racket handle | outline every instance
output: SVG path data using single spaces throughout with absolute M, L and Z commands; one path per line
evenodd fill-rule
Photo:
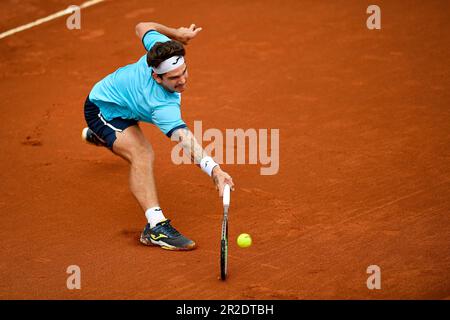
M 229 207 L 230 203 L 230 186 L 227 184 L 225 184 L 223 192 L 223 206 L 225 207 Z

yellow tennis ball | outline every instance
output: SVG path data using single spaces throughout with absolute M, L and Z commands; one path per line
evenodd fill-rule
M 252 242 L 251 236 L 249 234 L 243 233 L 238 236 L 237 241 L 238 246 L 242 248 L 246 248 L 250 246 L 251 246 Z

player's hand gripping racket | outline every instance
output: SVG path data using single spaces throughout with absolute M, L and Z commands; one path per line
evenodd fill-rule
M 230 186 L 227 184 L 225 184 L 223 192 L 223 210 L 224 210 L 222 226 L 221 247 L 221 257 L 220 261 L 221 271 L 221 280 L 225 280 L 227 276 L 227 267 L 228 245 L 228 211 L 230 203 Z

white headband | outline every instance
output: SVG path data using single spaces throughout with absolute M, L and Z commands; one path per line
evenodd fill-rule
M 157 68 L 153 67 L 152 66 L 153 71 L 157 74 L 164 74 L 173 70 L 179 67 L 184 64 L 184 57 L 182 56 L 171 56 L 173 57 L 167 59 L 160 63 L 160 64 Z

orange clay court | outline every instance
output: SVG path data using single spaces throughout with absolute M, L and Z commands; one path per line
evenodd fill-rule
M 382 30 L 369 30 L 366 26 L 368 1 L 222 1 L 212 4 L 202 1 L 104 1 L 81 11 L 81 30 L 66 29 L 67 15 L 0 40 L 1 146 L 0 210 L 1 214 L 0 295 L 2 299 L 434 299 L 450 299 L 450 58 L 449 1 L 377 1 L 382 13 Z M 174 144 L 151 124 L 141 124 L 156 153 L 155 172 L 160 204 L 179 230 L 195 239 L 199 248 L 190 252 L 173 252 L 140 245 L 139 236 L 146 217 L 128 188 L 129 164 L 106 150 L 82 142 L 79 135 L 84 126 L 83 102 L 94 84 L 118 68 L 139 59 L 146 52 L 133 30 L 136 24 L 143 21 L 156 21 L 175 28 L 196 23 L 204 31 L 186 47 L 190 73 L 189 88 L 183 93 L 182 106 L 183 118 L 190 128 L 196 120 L 203 120 L 203 128 L 280 129 L 279 174 L 260 176 L 261 165 L 221 165 L 232 176 L 237 188 L 232 194 L 230 217 L 229 277 L 225 283 L 219 280 L 220 231 L 222 216 L 221 201 L 209 177 L 192 165 L 173 165 L 170 154 Z M 0 3 L 0 33 L 23 25 L 83 1 L 6 1 Z M 67 269 L 71 264 L 81 267 L 81 290 L 67 290 Z M 369 290 L 366 284 L 369 265 L 381 267 L 381 290 Z M 237 247 L 236 238 L 240 233 L 251 233 L 254 245 L 245 249 Z

